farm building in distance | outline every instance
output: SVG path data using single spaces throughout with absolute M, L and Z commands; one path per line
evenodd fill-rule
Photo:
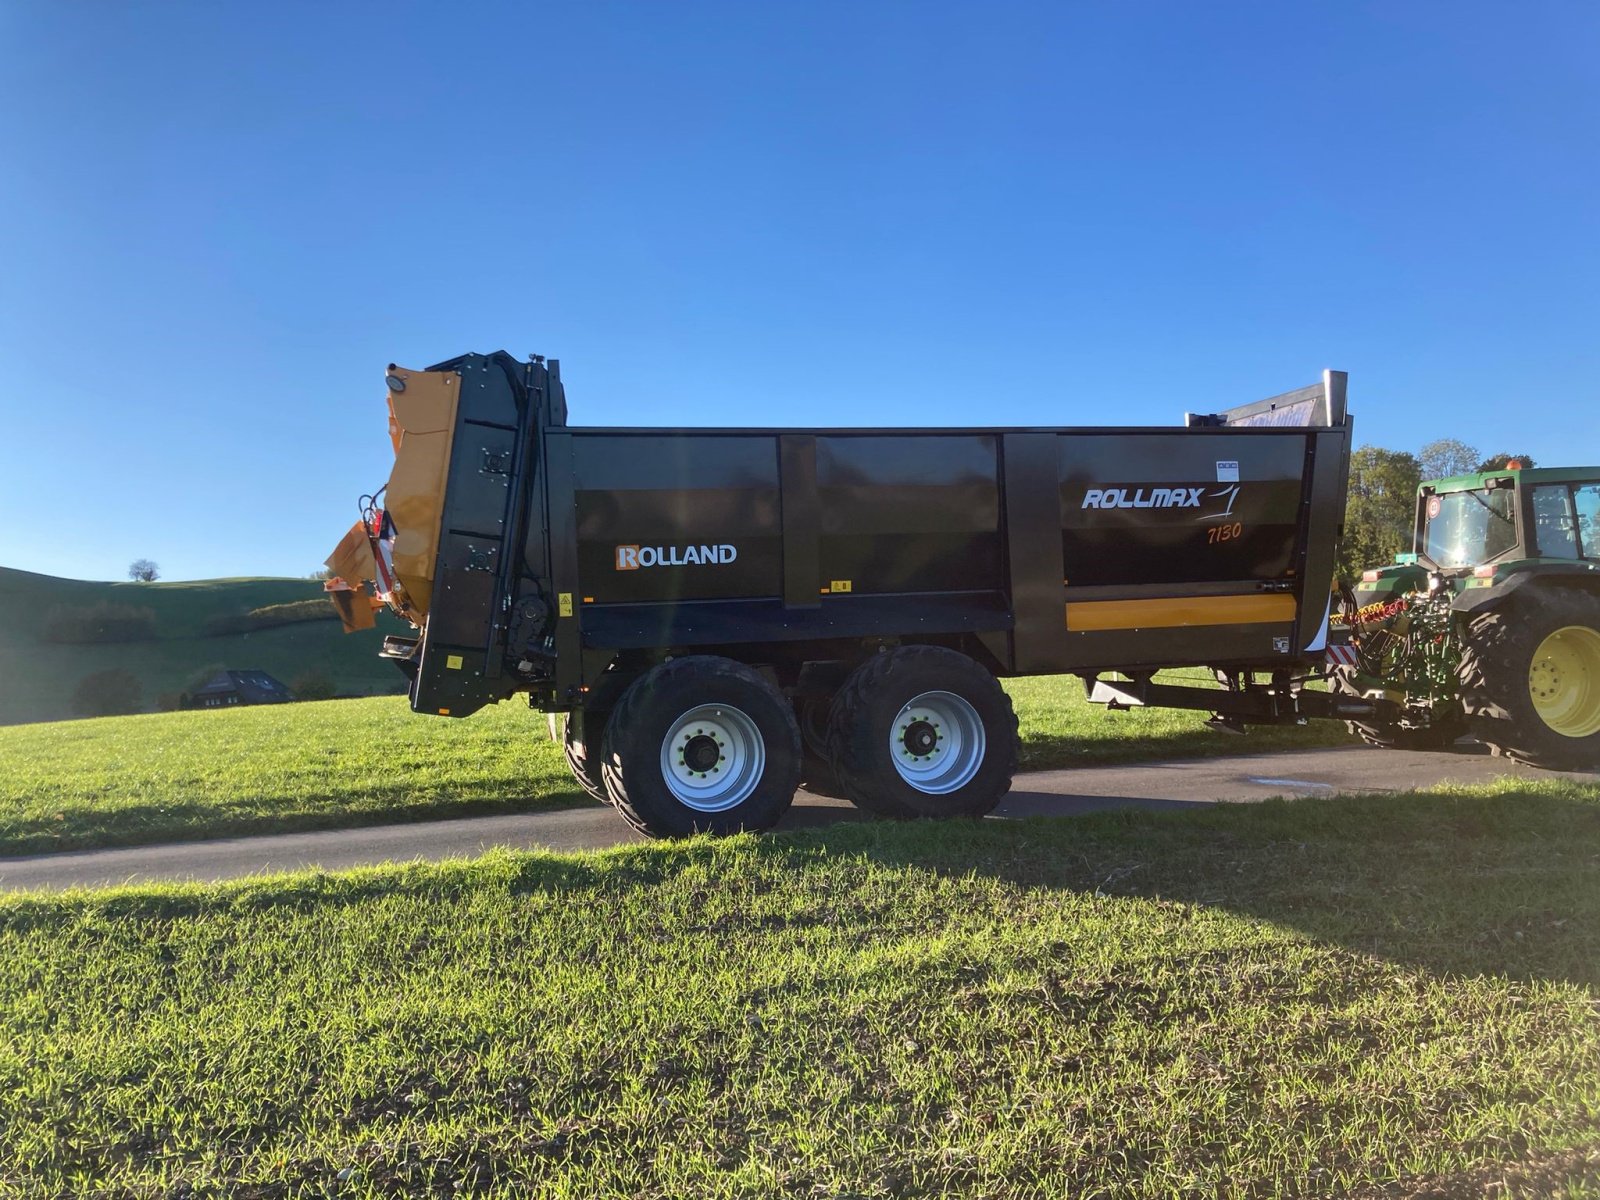
M 187 708 L 204 709 L 289 702 L 294 700 L 293 694 L 285 684 L 263 671 L 255 670 L 223 670 L 218 672 L 201 688 L 189 694 Z

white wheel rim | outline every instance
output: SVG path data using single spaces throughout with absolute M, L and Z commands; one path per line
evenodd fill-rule
M 660 761 L 662 774 L 670 792 L 678 801 L 694 811 L 708 813 L 728 810 L 749 798 L 759 783 L 765 767 L 765 746 L 754 720 L 742 711 L 727 705 L 707 704 L 690 709 L 673 722 L 662 742 Z
M 889 755 L 900 778 L 915 789 L 926 794 L 941 795 L 955 791 L 969 783 L 984 761 L 986 738 L 983 723 L 973 705 L 958 695 L 944 691 L 928 691 L 913 698 L 897 713 L 889 732 Z

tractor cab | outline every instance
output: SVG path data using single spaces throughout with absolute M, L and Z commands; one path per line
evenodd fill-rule
M 1415 547 L 1419 561 L 1447 572 L 1470 569 L 1469 586 L 1492 586 L 1498 576 L 1534 564 L 1555 561 L 1600 566 L 1600 467 L 1521 469 L 1514 461 L 1506 469 L 1424 483 L 1419 487 Z
M 1583 573 L 1600 571 L 1600 467 L 1556 468 L 1521 468 L 1514 459 L 1506 468 L 1421 483 L 1417 495 L 1413 550 L 1396 556 L 1394 563 L 1364 571 L 1358 592 L 1367 602 L 1385 595 L 1423 589 L 1441 578 L 1456 592 L 1493 587 L 1524 571 L 1555 568 Z

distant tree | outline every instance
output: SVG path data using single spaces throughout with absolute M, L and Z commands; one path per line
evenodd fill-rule
M 1473 472 L 1481 458 L 1480 450 L 1453 438 L 1442 438 L 1428 443 L 1422 447 L 1419 456 L 1423 479 L 1429 480 L 1446 478 Z
M 120 668 L 93 673 L 83 678 L 74 690 L 72 704 L 74 711 L 83 716 L 90 717 L 135 714 L 143 711 L 142 689 L 138 679 L 129 671 Z
M 1537 465 L 1532 456 L 1521 454 L 1496 454 L 1482 461 L 1475 469 L 1480 472 L 1493 471 L 1506 469 L 1508 463 L 1514 460 L 1519 462 L 1523 468 L 1531 468 Z
M 159 565 L 152 560 L 140 558 L 132 562 L 128 568 L 128 576 L 130 580 L 140 582 L 152 582 L 159 579 Z
M 312 572 L 307 575 L 307 579 L 318 581 L 326 581 L 332 577 L 332 572 L 330 568 L 323 566 Z
M 1351 456 L 1349 493 L 1344 536 L 1337 565 L 1341 578 L 1356 580 L 1364 568 L 1391 562 L 1396 553 L 1410 549 L 1413 535 L 1416 490 L 1423 477 L 1422 464 L 1414 454 L 1367 445 L 1359 448 Z

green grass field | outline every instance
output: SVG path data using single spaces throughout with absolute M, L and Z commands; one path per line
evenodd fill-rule
M 173 713 L 0 727 L 0 855 L 111 845 L 525 810 L 587 801 L 573 784 L 543 716 L 514 701 L 459 720 L 414 715 L 402 696 L 216 711 Z M 1075 679 L 1029 679 L 1010 682 L 1022 721 L 1024 769 L 1215 753 L 1343 740 L 1343 727 L 1330 724 L 1232 737 L 1205 729 L 1201 714 L 1160 711 L 1110 714 L 1086 703 Z
M 480 861 L 218 885 L 0 899 L 0 1194 L 117 1197 L 449 1196 L 556 1197 L 1592 1197 L 1600 1194 L 1600 789 L 1548 783 L 1508 792 L 1347 798 L 1016 823 L 872 824 L 569 856 L 500 853 Z
M 403 625 L 384 614 L 378 630 L 345 636 L 337 621 L 314 622 L 212 638 L 201 634 L 211 618 L 239 616 L 255 608 L 322 597 L 321 583 L 309 580 L 256 578 L 144 584 L 77 581 L 0 568 L 0 725 L 72 717 L 72 691 L 85 676 L 114 668 L 128 669 L 140 682 L 146 708 L 154 710 L 159 694 L 180 692 L 195 673 L 209 666 L 264 670 L 288 683 L 312 668 L 327 674 L 344 694 L 376 695 L 403 691 L 403 679 L 391 664 L 379 660 L 376 653 L 383 633 L 401 633 Z M 84 607 L 104 602 L 151 609 L 156 617 L 157 640 L 109 645 L 67 645 L 48 642 L 42 636 L 51 614 L 58 607 Z

